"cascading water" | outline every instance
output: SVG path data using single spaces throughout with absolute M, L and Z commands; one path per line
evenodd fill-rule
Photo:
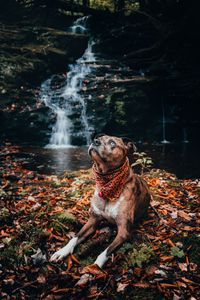
M 91 47 L 94 45 L 94 41 L 90 39 L 86 50 L 82 57 L 77 60 L 75 64 L 69 65 L 69 71 L 65 80 L 57 75 L 53 75 L 50 79 L 46 80 L 41 86 L 40 95 L 40 99 L 44 102 L 46 106 L 50 108 L 57 118 L 52 128 L 52 131 L 49 143 L 45 148 L 58 148 L 71 147 L 71 137 L 74 125 L 70 117 L 71 116 L 76 113 L 78 108 L 80 111 L 80 131 L 75 134 L 81 136 L 85 139 L 85 143 L 89 144 L 92 129 L 88 122 L 88 119 L 86 113 L 86 105 L 84 97 L 80 93 L 83 86 L 84 78 L 92 71 L 91 64 L 95 62 L 95 57 Z M 76 20 L 69 30 L 73 33 L 87 33 L 88 29 L 87 25 L 88 17 L 84 17 Z
M 168 144 L 171 143 L 167 140 L 166 139 L 166 124 L 165 109 L 163 101 L 162 103 L 162 131 L 163 137 L 162 135 L 163 140 L 160 142 L 163 144 Z

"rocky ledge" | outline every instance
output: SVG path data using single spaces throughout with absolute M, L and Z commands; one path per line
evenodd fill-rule
M 34 26 L 28 23 L 16 25 L 7 25 L 0 23 L 0 90 L 1 98 L 5 99 L 8 96 L 13 96 L 13 92 L 21 86 L 32 86 L 39 83 L 51 74 L 66 71 L 68 64 L 73 62 L 84 53 L 87 43 L 87 35 L 73 34 L 59 29 L 40 26 Z

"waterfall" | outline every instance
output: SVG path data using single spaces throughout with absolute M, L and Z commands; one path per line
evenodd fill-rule
M 161 142 L 163 144 L 168 144 L 171 143 L 167 140 L 166 139 L 166 124 L 165 109 L 163 101 L 162 103 L 162 134 L 163 134 L 162 138 L 163 138 Z
M 189 140 L 188 140 L 186 128 L 183 128 L 183 143 L 189 143 Z
M 86 112 L 87 108 L 85 100 L 81 92 L 83 86 L 83 82 L 86 76 L 92 71 L 91 64 L 95 62 L 95 57 L 91 47 L 94 45 L 94 41 L 90 38 L 86 49 L 82 57 L 76 60 L 75 64 L 69 64 L 69 71 L 66 78 L 63 78 L 63 75 L 54 75 L 49 79 L 42 83 L 40 91 L 40 100 L 48 107 L 49 107 L 55 116 L 55 123 L 52 128 L 52 131 L 49 143 L 45 148 L 60 148 L 71 147 L 71 141 L 72 133 L 85 139 L 85 144 L 90 144 L 90 137 L 92 129 L 88 122 L 88 120 Z M 70 32 L 75 33 L 88 33 L 88 29 L 87 25 L 88 17 L 83 17 L 78 19 L 77 19 L 69 29 Z M 78 109 L 80 112 L 80 132 L 73 133 L 74 125 L 70 117 L 77 112 Z

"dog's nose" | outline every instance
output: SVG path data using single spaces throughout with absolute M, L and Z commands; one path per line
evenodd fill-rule
M 96 138 L 93 142 L 94 145 L 96 146 L 100 146 L 101 142 L 97 139 Z

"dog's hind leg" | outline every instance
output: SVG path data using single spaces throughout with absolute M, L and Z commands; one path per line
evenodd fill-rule
M 101 269 L 105 263 L 108 259 L 111 254 L 123 243 L 127 240 L 128 240 L 129 236 L 129 232 L 127 230 L 127 224 L 125 223 L 123 224 L 119 224 L 118 227 L 118 232 L 115 238 L 111 244 L 99 255 L 94 263 L 95 264 L 97 264 Z
M 98 217 L 91 215 L 89 219 L 76 236 L 71 239 L 67 244 L 67 245 L 62 248 L 53 254 L 50 259 L 50 262 L 57 262 L 61 260 L 70 254 L 72 254 L 74 250 L 75 247 L 82 242 L 93 233 L 94 233 L 96 229 L 98 224 L 99 224 L 100 220 Z

